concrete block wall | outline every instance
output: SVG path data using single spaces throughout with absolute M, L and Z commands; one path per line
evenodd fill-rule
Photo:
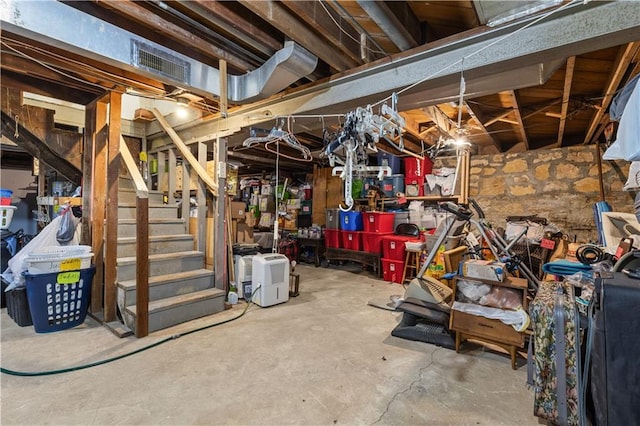
M 555 224 L 564 232 L 582 242 L 597 241 L 593 205 L 600 200 L 596 150 L 595 145 L 588 145 L 527 152 L 471 156 L 469 196 L 476 199 L 484 211 L 487 218 L 495 227 L 506 227 L 506 217 L 511 216 L 536 214 L 547 219 Z M 602 165 L 605 199 L 612 207 L 614 211 L 633 213 L 634 192 L 623 192 L 622 188 L 628 177 L 629 161 L 603 161 Z M 445 160 L 441 163 L 436 162 L 435 167 L 442 165 L 454 166 Z

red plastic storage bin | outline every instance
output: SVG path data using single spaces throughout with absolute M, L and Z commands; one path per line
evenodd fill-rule
M 325 229 L 324 232 L 325 246 L 331 248 L 341 248 L 340 233 L 341 231 L 337 229 Z
M 433 165 L 432 160 L 425 156 L 422 160 L 415 157 L 410 156 L 404 158 L 405 174 L 405 184 L 415 184 L 423 186 L 424 182 L 424 175 L 431 174 Z
M 389 233 L 394 233 L 394 227 L 395 213 L 391 212 L 363 212 L 363 231 L 366 232 Z
M 382 250 L 383 258 L 391 260 L 395 260 L 404 262 L 405 258 L 405 250 L 406 252 L 405 243 L 407 241 L 422 241 L 418 238 L 402 235 L 390 235 L 382 237 Z
M 392 235 L 392 233 L 365 232 L 364 232 L 362 234 L 362 241 L 363 251 L 371 253 L 382 253 L 382 237 Z
M 386 281 L 402 284 L 402 279 L 404 267 L 404 261 L 389 259 L 382 258 L 381 260 L 382 264 L 383 278 Z
M 358 251 L 362 250 L 362 231 L 341 231 L 342 248 Z

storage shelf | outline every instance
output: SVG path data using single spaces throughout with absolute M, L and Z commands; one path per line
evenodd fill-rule
M 82 206 L 82 197 L 59 197 L 47 196 L 45 197 L 37 197 L 37 204 L 40 205 L 51 206 L 68 204 L 74 206 Z

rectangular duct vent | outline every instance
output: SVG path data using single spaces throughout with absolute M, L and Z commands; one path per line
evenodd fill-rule
M 132 58 L 131 62 L 133 66 L 162 75 L 186 84 L 190 84 L 190 63 L 182 59 L 171 54 L 144 43 L 136 40 L 132 40 Z

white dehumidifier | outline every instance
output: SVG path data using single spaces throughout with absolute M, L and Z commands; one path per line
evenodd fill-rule
M 252 263 L 252 289 L 254 293 L 253 300 L 256 304 L 262 307 L 270 306 L 288 301 L 289 297 L 289 261 L 287 257 L 281 254 L 259 254 L 253 256 Z
M 252 263 L 253 255 L 247 255 L 243 256 L 239 255 L 234 255 L 235 270 L 235 278 L 238 297 L 247 299 L 251 296 L 252 288 Z

